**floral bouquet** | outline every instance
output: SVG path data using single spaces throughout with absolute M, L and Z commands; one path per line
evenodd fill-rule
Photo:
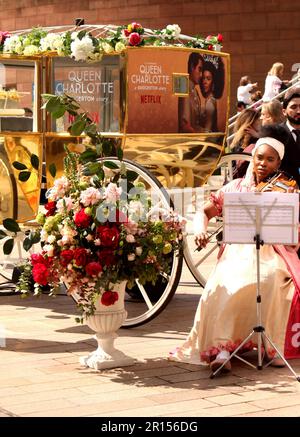
M 55 180 L 53 187 L 48 190 L 44 213 L 40 212 L 36 218 L 41 227 L 40 238 L 42 249 L 39 253 L 33 253 L 24 267 L 17 288 L 23 295 L 32 292 L 32 279 L 34 283 L 34 294 L 40 294 L 45 286 L 50 286 L 50 293 L 55 294 L 62 282 L 66 284 L 69 294 L 75 293 L 78 297 L 78 304 L 83 316 L 88 316 L 94 313 L 96 300 L 101 299 L 102 305 L 113 305 L 118 299 L 118 294 L 111 285 L 126 280 L 128 288 L 132 287 L 137 279 L 141 284 L 150 283 L 155 284 L 160 274 L 170 270 L 173 254 L 180 249 L 182 224 L 179 218 L 169 209 L 153 214 L 151 197 L 144 184 L 140 181 L 137 173 L 126 170 L 126 164 L 120 159 L 101 158 L 102 150 L 99 157 L 92 143 L 97 142 L 99 152 L 99 137 L 92 122 L 83 114 L 76 117 L 73 126 L 77 133 L 81 121 L 80 129 L 88 132 L 92 142 L 85 152 L 80 155 L 69 151 L 66 145 L 65 171 L 63 176 Z M 58 107 L 74 110 L 75 104 L 73 98 L 52 96 L 47 95 L 48 104 L 54 114 L 59 112 Z M 28 236 L 24 244 L 28 250 L 38 239 L 35 231 L 34 236 Z M 15 168 L 21 168 L 19 164 L 14 162 Z M 84 120 L 89 123 L 84 127 Z

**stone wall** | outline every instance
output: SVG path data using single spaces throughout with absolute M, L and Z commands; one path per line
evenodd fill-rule
M 37 26 L 73 24 L 75 17 L 85 17 L 86 23 L 111 24 L 126 24 L 132 21 L 139 21 L 144 27 L 157 28 L 162 28 L 169 24 L 178 23 L 185 34 L 192 35 L 200 34 L 204 36 L 211 34 L 222 33 L 224 37 L 224 46 L 223 51 L 231 54 L 231 106 L 234 107 L 236 99 L 236 90 L 240 77 L 245 74 L 250 75 L 253 81 L 258 81 L 259 87 L 263 92 L 265 76 L 273 63 L 279 61 L 285 64 L 285 78 L 289 80 L 294 73 L 296 63 L 300 68 L 300 32 L 299 28 L 300 18 L 300 2 L 293 0 L 205 0 L 201 1 L 183 0 L 54 0 L 0 0 L 1 11 L 0 22 L 0 30 L 14 30 Z

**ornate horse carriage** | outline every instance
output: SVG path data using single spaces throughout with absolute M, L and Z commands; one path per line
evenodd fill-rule
M 11 217 L 25 224 L 36 216 L 39 206 L 43 172 L 49 187 L 53 180 L 48 164 L 55 163 L 58 173 L 63 171 L 64 143 L 81 153 L 85 137 L 69 136 L 68 127 L 73 120 L 69 114 L 57 119 L 42 110 L 42 93 L 71 95 L 91 115 L 103 138 L 108 138 L 123 147 L 126 166 L 139 174 L 139 179 L 157 194 L 157 206 L 169 206 L 170 200 L 188 193 L 189 202 L 180 201 L 180 212 L 183 216 L 195 213 L 197 194 L 217 167 L 224 150 L 229 108 L 229 80 L 230 74 L 229 55 L 219 51 L 221 37 L 193 38 L 181 34 L 178 26 L 172 25 L 161 31 L 144 30 L 137 22 L 125 27 L 91 25 L 72 28 L 60 27 L 13 32 L 2 44 L 3 52 L 0 56 L 1 87 L 0 94 L 0 220 Z M 166 306 L 177 288 L 184 258 L 196 280 L 203 286 L 205 279 L 201 273 L 202 254 L 196 253 L 192 237 L 187 232 L 184 253 L 173 253 L 171 272 L 163 273 L 155 287 L 137 285 L 132 295 L 141 297 L 141 301 L 128 305 L 129 316 L 125 323 L 126 327 L 137 326 L 153 318 Z M 24 163 L 32 172 L 24 172 L 20 181 L 20 169 L 13 167 L 15 161 Z M 31 154 L 37 155 L 44 166 L 35 169 Z M 13 90 L 15 99 L 4 94 Z M 1 90 L 5 98 L 1 99 Z

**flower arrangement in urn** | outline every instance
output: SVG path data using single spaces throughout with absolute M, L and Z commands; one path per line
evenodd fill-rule
M 53 186 L 48 190 L 45 211 L 39 213 L 36 219 L 41 226 L 40 235 L 42 250 L 31 255 L 19 280 L 18 289 L 23 294 L 31 293 L 33 277 L 35 294 L 41 294 L 44 286 L 49 285 L 53 295 L 62 281 L 66 284 L 69 294 L 75 293 L 78 299 L 78 305 L 84 318 L 94 314 L 96 301 L 100 299 L 103 306 L 113 305 L 119 298 L 118 293 L 114 288 L 114 284 L 125 280 L 129 288 L 133 286 L 137 278 L 142 285 L 149 281 L 154 284 L 161 272 L 169 272 L 171 260 L 170 255 L 180 248 L 182 224 L 179 218 L 170 210 L 163 210 L 153 216 L 151 196 L 135 172 L 127 170 L 121 155 L 121 149 L 115 150 L 120 160 L 103 158 L 103 148 L 110 152 L 108 145 L 102 143 L 93 123 L 85 113 L 77 114 L 70 132 L 78 134 L 84 131 L 89 134 L 90 143 L 81 155 L 69 151 L 67 145 L 64 165 L 65 171 L 63 176 L 54 180 Z M 46 106 L 55 114 L 61 114 L 65 108 L 73 112 L 79 108 L 70 96 L 46 96 Z M 29 236 L 25 242 L 28 249 L 31 245 Z

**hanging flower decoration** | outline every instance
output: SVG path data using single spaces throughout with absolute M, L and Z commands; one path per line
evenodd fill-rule
M 181 34 L 181 28 L 176 24 L 167 25 L 164 29 L 158 30 L 144 29 L 140 23 L 133 22 L 125 26 L 120 26 L 116 28 L 110 28 L 106 31 L 104 36 L 95 36 L 87 30 L 69 31 L 60 33 L 48 32 L 42 28 L 33 28 L 29 33 L 20 35 L 15 34 L 11 35 L 7 32 L 0 32 L 0 52 L 29 56 L 36 55 L 51 51 L 56 53 L 60 56 L 69 56 L 78 61 L 84 61 L 88 62 L 99 61 L 104 54 L 116 53 L 120 53 L 126 50 L 126 47 L 138 47 L 148 45 L 160 46 L 173 45 L 180 47 L 187 47 L 200 48 L 210 50 L 221 50 L 222 46 L 223 38 L 221 34 L 214 36 L 210 35 L 205 38 L 199 36 L 193 37 L 186 37 Z

